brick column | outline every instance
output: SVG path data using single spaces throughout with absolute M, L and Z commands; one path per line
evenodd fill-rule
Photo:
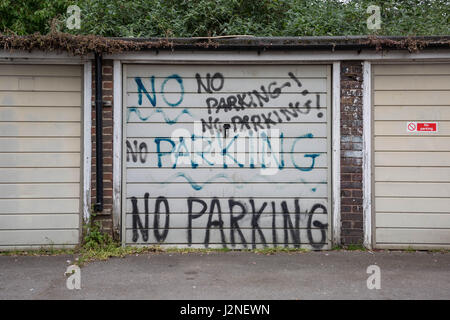
M 362 171 L 363 123 L 362 118 L 363 111 L 362 98 L 362 84 L 363 78 L 361 61 L 343 61 L 341 64 L 341 243 L 345 245 L 348 244 L 361 244 L 363 241 L 363 208 Z
M 104 207 L 103 211 L 95 214 L 94 221 L 100 221 L 103 231 L 113 235 L 112 213 L 113 201 L 113 186 L 112 182 L 113 172 L 113 121 L 113 60 L 103 60 L 103 68 L 102 72 L 103 80 L 102 86 L 103 90 L 103 164 L 104 174 L 103 178 L 104 190 Z M 93 65 L 92 94 L 93 109 L 92 112 L 92 158 L 91 203 L 95 205 L 96 201 L 96 141 L 95 112 L 95 68 Z

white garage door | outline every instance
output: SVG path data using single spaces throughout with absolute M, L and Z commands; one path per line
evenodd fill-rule
M 248 248 L 281 246 L 320 249 L 329 248 L 330 176 L 330 65 L 124 65 L 124 72 L 124 158 L 126 162 L 124 173 L 124 241 L 129 245 L 154 244 L 200 247 Z
M 80 172 L 81 102 L 82 68 L 78 66 L 48 65 L 0 65 L 0 250 L 5 249 L 38 247 L 51 245 L 58 247 L 77 244 L 79 240 L 80 202 Z
M 375 203 L 375 245 L 380 248 L 450 248 L 450 64 L 417 64 L 415 65 L 377 65 L 373 67 L 374 81 L 374 97 Z

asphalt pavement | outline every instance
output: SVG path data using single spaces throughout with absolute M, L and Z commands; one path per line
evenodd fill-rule
M 450 254 L 438 252 L 412 252 L 390 251 L 375 252 L 361 251 L 329 251 L 323 252 L 260 254 L 249 252 L 232 252 L 193 253 L 166 253 L 133 255 L 122 258 L 112 258 L 106 261 L 91 262 L 81 268 L 79 274 L 81 289 L 68 289 L 66 284 L 68 277 L 65 273 L 69 265 L 73 264 L 73 256 L 66 255 L 52 256 L 0 256 L 0 299 L 207 299 L 392 299 L 450 299 Z M 376 287 L 378 283 L 373 279 L 376 273 L 367 273 L 367 268 L 374 265 L 379 267 L 380 275 L 379 288 L 368 289 L 367 280 L 371 276 L 370 287 Z M 370 267 L 371 272 L 378 267 Z

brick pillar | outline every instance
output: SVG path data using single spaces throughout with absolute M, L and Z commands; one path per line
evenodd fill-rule
M 103 60 L 103 68 L 102 72 L 103 80 L 102 86 L 103 90 L 103 162 L 104 175 L 103 177 L 104 191 L 104 208 L 102 212 L 95 213 L 94 221 L 100 221 L 103 231 L 113 235 L 112 209 L 113 207 L 113 185 L 112 181 L 113 171 L 112 163 L 113 159 L 113 76 L 113 60 Z M 92 158 L 91 203 L 96 204 L 96 138 L 95 115 L 95 68 L 93 65 L 92 76 L 93 74 L 92 85 L 92 100 L 93 104 L 92 113 Z
M 363 208 L 362 171 L 363 123 L 362 118 L 363 111 L 362 98 L 362 84 L 363 78 L 361 61 L 343 61 L 341 64 L 341 240 L 342 244 L 362 244 L 363 240 Z

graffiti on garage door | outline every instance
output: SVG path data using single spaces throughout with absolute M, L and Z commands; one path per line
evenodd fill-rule
M 328 242 L 328 135 L 327 113 L 328 89 L 327 66 L 285 66 L 265 68 L 254 66 L 233 67 L 219 66 L 181 67 L 181 71 L 141 67 L 129 66 L 127 75 L 126 146 L 126 243 L 151 244 L 166 244 L 208 247 L 252 248 L 274 246 L 323 248 Z

